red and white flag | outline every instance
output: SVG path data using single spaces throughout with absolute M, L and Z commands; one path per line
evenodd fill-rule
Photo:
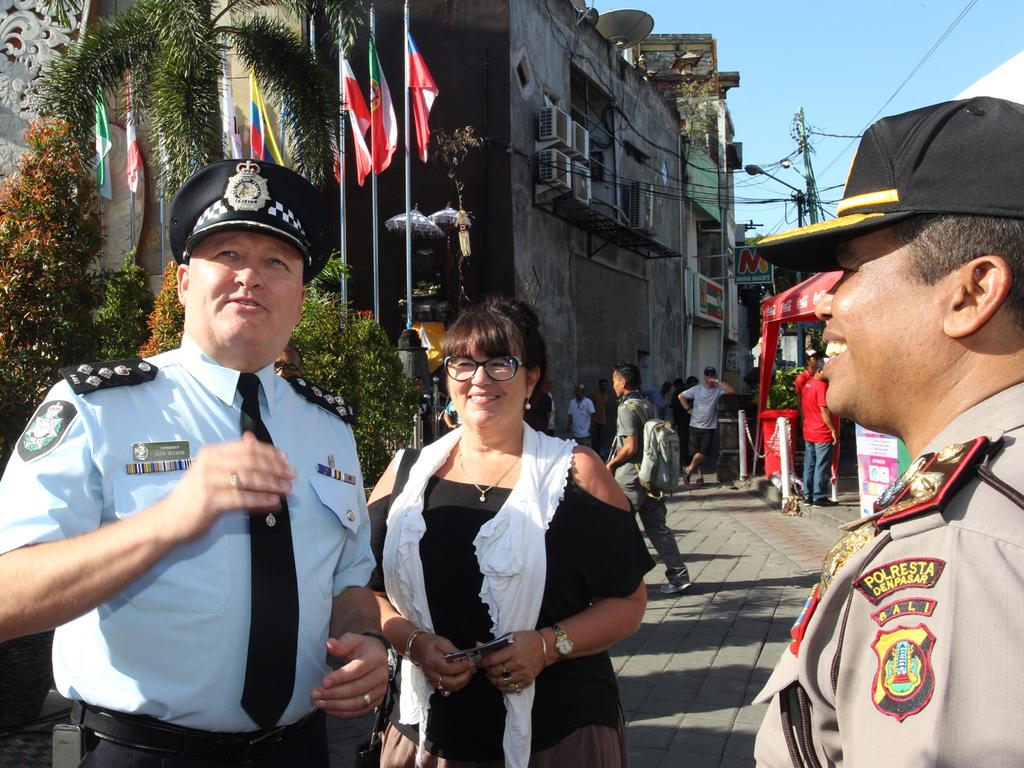
M 369 61 L 371 100 L 370 108 L 373 168 L 375 174 L 381 174 L 389 165 L 398 144 L 398 136 L 396 116 L 387 83 L 380 66 L 375 44 L 372 37 L 369 42 Z
M 439 90 L 432 77 L 421 54 L 415 44 L 410 33 L 408 37 L 409 53 L 409 80 L 408 84 L 415 121 L 415 130 L 420 160 L 427 163 L 429 138 L 430 134 L 428 122 L 430 111 L 434 101 L 439 94 Z
M 365 178 L 372 172 L 372 157 L 364 137 L 371 124 L 371 116 L 350 65 L 347 59 L 343 59 L 343 85 L 342 98 L 344 106 L 348 113 L 349 123 L 352 128 L 357 174 L 357 181 L 360 186 L 364 185 Z M 340 164 L 336 163 L 336 177 L 340 184 Z
M 126 168 L 127 184 L 133 194 L 138 192 L 139 172 L 142 166 L 142 159 L 139 145 L 136 134 L 134 112 L 134 106 L 130 76 L 127 82 L 127 91 L 126 140 L 127 144 L 126 155 Z

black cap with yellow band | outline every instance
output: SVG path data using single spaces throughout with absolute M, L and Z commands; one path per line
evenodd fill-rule
M 781 268 L 818 272 L 838 269 L 835 249 L 841 242 L 884 227 L 913 215 L 939 213 L 1024 218 L 1024 105 L 992 97 L 980 97 L 930 106 L 877 121 L 862 135 L 835 218 L 761 239 L 757 244 L 758 254 Z

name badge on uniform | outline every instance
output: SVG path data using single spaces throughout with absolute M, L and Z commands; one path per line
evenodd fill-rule
M 164 441 L 162 442 L 138 442 L 132 443 L 131 450 L 134 461 L 126 465 L 127 473 L 131 475 L 157 472 L 180 471 L 190 468 L 192 462 L 189 441 Z

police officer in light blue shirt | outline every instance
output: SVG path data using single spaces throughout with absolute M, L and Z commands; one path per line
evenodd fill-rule
M 330 248 L 319 195 L 300 175 L 278 165 L 234 160 L 206 166 L 187 181 L 172 203 L 171 241 L 178 267 L 178 294 L 185 308 L 185 335 L 179 348 L 148 359 L 89 363 L 64 370 L 21 436 L 0 485 L 0 580 L 6 592 L 0 607 L 0 640 L 55 627 L 54 672 L 59 690 L 73 700 L 87 766 L 131 766 L 145 753 L 163 759 L 162 766 L 187 765 L 327 766 L 324 712 L 344 716 L 364 715 L 382 700 L 387 684 L 390 648 L 380 635 L 377 605 L 365 586 L 373 567 L 364 491 L 346 404 L 302 378 L 276 378 L 273 365 L 299 319 L 307 283 L 323 266 Z M 326 652 L 344 661 L 333 673 L 325 664 Z

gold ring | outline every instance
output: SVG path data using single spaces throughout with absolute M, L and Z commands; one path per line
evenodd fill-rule
M 229 486 L 233 489 L 238 489 L 238 477 L 236 473 L 232 472 L 228 474 L 228 482 Z
M 371 705 L 371 696 L 367 693 L 362 694 L 362 699 L 366 708 L 369 708 Z
M 501 674 L 502 678 L 507 679 L 511 677 L 512 673 L 508 668 L 503 665 L 501 669 Z

